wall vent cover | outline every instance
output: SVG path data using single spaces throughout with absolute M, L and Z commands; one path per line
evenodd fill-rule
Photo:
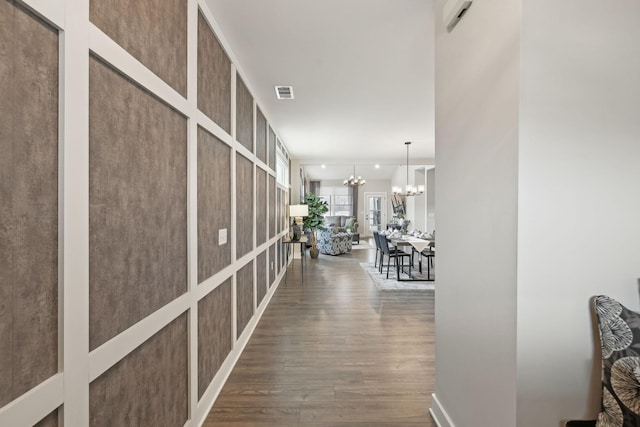
M 275 86 L 276 95 L 278 99 L 294 99 L 293 89 L 292 86 Z

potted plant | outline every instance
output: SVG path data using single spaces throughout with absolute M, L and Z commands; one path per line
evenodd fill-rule
M 308 205 L 308 215 L 303 220 L 304 229 L 310 229 L 311 245 L 310 254 L 312 258 L 317 258 L 319 253 L 317 246 L 317 242 L 316 229 L 325 229 L 322 225 L 324 220 L 323 214 L 327 212 L 328 210 L 327 202 L 322 200 L 316 195 L 308 192 L 304 197 L 303 204 Z

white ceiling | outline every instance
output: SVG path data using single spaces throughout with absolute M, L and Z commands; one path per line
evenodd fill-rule
M 317 180 L 335 179 L 342 180 L 349 178 L 352 175 L 354 175 L 354 164 L 325 164 L 324 168 L 319 163 L 308 163 L 304 165 L 305 174 L 310 178 Z M 355 166 L 355 176 L 361 176 L 366 180 L 389 180 L 397 170 L 400 165 L 383 164 L 379 164 L 377 169 L 373 163 L 362 163 Z
M 292 157 L 304 164 L 351 165 L 356 162 L 364 167 L 375 163 L 400 165 L 406 163 L 405 141 L 413 141 L 410 149 L 411 163 L 431 163 L 434 156 L 433 31 L 433 0 L 326 0 L 321 2 L 308 0 L 207 0 L 215 18 L 231 48 L 260 105 L 288 148 Z M 274 85 L 292 85 L 295 96 L 295 100 L 276 100 Z

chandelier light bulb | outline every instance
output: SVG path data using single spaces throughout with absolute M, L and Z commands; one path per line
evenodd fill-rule
M 402 191 L 402 187 L 394 186 L 392 187 L 392 191 L 395 195 L 406 196 L 413 196 L 420 195 L 424 193 L 424 185 L 414 186 L 416 185 L 409 184 L 409 146 L 412 142 L 405 142 L 407 152 L 406 156 L 407 160 L 406 167 L 406 184 L 404 194 Z
M 356 179 L 355 168 L 355 164 L 353 167 L 353 174 L 347 179 L 343 180 L 343 185 L 348 186 L 360 186 L 365 184 L 365 180 L 361 176 L 357 176 L 357 178 Z

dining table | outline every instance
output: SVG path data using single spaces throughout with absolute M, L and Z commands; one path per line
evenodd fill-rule
M 433 246 L 435 242 L 435 238 L 421 238 L 408 235 L 404 235 L 399 237 L 387 237 L 392 244 L 399 248 L 406 247 L 411 247 L 421 254 L 426 249 Z M 398 270 L 398 281 L 435 281 L 431 278 L 430 265 L 427 261 L 427 277 L 425 278 L 412 276 L 409 269 L 408 278 L 400 278 L 399 272 L 400 266 L 396 266 Z

